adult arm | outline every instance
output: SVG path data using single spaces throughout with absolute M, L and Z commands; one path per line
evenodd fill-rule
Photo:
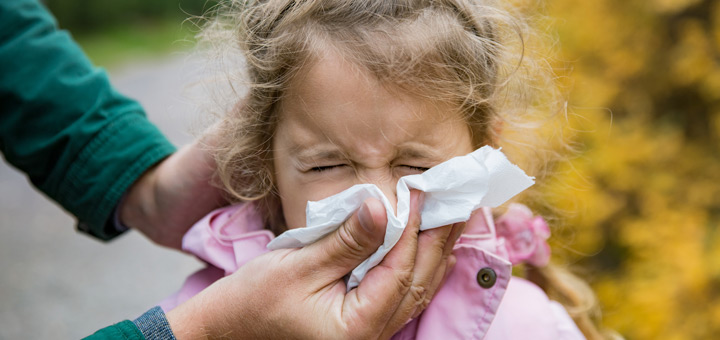
M 172 153 L 175 149 L 146 117 L 138 103 L 117 93 L 111 86 L 105 72 L 94 67 L 67 32 L 58 30 L 55 20 L 37 0 L 0 1 L 0 149 L 8 162 L 26 174 L 35 186 L 78 218 L 78 229 L 105 241 L 119 234 L 110 217 L 123 194 L 149 168 Z

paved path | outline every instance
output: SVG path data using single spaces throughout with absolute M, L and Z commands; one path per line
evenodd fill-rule
M 130 232 L 107 245 L 76 232 L 74 219 L 31 187 L 25 177 L 0 160 L 0 339 L 73 339 L 85 336 L 104 326 L 129 318 L 134 318 L 179 287 L 186 276 L 202 266 L 197 260 L 179 253 L 155 246 L 137 232 Z M 187 131 L 200 130 L 192 100 L 187 98 L 186 86 L 194 77 L 195 65 L 179 55 L 168 59 L 133 65 L 113 72 L 111 76 L 115 85 L 124 93 L 139 100 L 148 111 L 150 119 L 159 126 L 177 146 L 191 141 L 192 135 Z

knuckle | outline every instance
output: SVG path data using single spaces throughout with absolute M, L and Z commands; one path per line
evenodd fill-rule
M 426 293 L 427 291 L 424 286 L 412 285 L 409 292 L 410 297 L 414 303 L 412 304 L 416 306 L 421 306 L 424 302 L 426 299 Z
M 396 271 L 395 274 L 398 285 L 399 293 L 403 295 L 407 294 L 407 293 L 411 288 L 413 283 L 414 275 L 412 271 Z
M 361 257 L 365 254 L 366 250 L 363 244 L 353 233 L 349 231 L 349 228 L 342 226 L 344 227 L 339 228 L 336 234 L 337 239 L 338 243 L 342 249 L 344 254 L 354 257 Z
M 418 311 L 424 311 L 429 305 L 431 301 L 431 298 L 427 296 L 425 296 L 418 306 Z

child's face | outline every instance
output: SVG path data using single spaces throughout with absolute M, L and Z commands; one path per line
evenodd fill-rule
M 400 177 L 415 174 L 451 158 L 474 151 L 469 130 L 466 124 L 450 105 L 420 100 L 397 91 L 390 92 L 368 73 L 357 69 L 337 55 L 328 54 L 291 83 L 281 106 L 280 119 L 273 142 L 276 181 L 288 229 L 305 227 L 305 207 L 308 200 L 319 200 L 340 192 L 356 184 L 365 183 L 377 184 L 392 204 L 396 204 L 396 184 Z

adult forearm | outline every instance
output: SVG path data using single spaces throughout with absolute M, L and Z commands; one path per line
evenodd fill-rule
M 10 163 L 27 174 L 32 183 L 78 218 L 80 229 L 103 239 L 110 238 L 118 233 L 108 222 L 111 213 L 126 190 L 145 170 L 174 151 L 173 147 L 147 118 L 138 103 L 115 92 L 104 72 L 94 67 L 67 32 L 58 29 L 54 19 L 40 3 L 34 0 L 0 1 L 0 113 L 0 149 Z

